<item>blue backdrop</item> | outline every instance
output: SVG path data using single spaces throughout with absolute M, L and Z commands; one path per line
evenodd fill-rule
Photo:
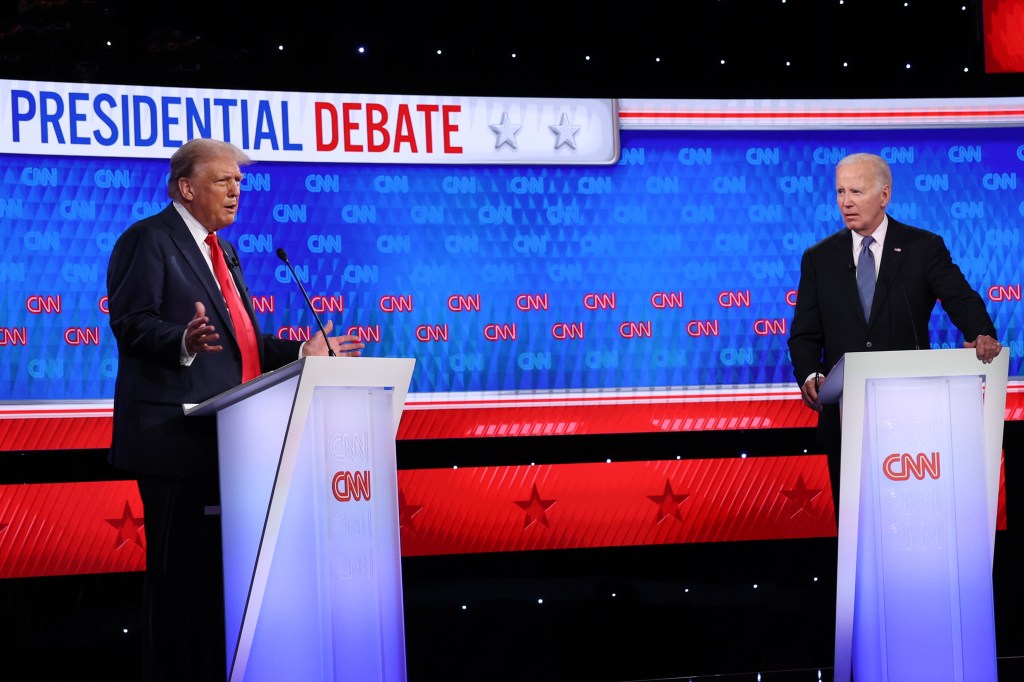
M 885 155 L 894 170 L 893 217 L 940 233 L 967 277 L 983 297 L 1012 356 L 1010 374 L 1021 374 L 1020 266 L 1024 256 L 1019 227 L 1024 211 L 1024 189 L 1018 185 L 1024 151 L 1018 129 L 969 128 L 871 131 L 621 131 L 622 158 L 615 166 L 426 166 L 257 163 L 247 168 L 239 220 L 222 235 L 237 246 L 265 331 L 302 338 L 317 329 L 291 274 L 274 252 L 283 247 L 323 317 L 368 339 L 367 355 L 416 357 L 411 392 L 511 391 L 704 386 L 793 383 L 786 344 L 803 249 L 842 226 L 834 198 L 834 163 L 848 152 L 869 151 Z M 125 228 L 166 205 L 167 161 L 2 155 L 0 190 L 0 285 L 3 291 L 1 400 L 112 398 L 117 352 L 105 309 L 105 270 L 112 243 Z M 932 346 L 959 346 L 962 340 L 937 308 L 932 325 Z

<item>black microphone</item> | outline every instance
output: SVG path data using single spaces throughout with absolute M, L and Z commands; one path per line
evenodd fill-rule
M 902 274 L 901 266 L 902 252 L 900 248 L 895 248 L 893 252 L 895 258 L 897 278 L 899 282 L 907 310 L 908 316 L 910 322 L 914 340 L 915 350 L 920 350 L 920 345 L 912 310 Z
M 331 347 L 330 342 L 323 325 L 315 310 L 305 289 L 296 274 L 294 269 L 290 263 L 284 248 L 278 248 L 276 251 L 277 256 L 287 265 L 300 289 L 304 296 L 308 306 L 312 313 L 327 344 L 328 352 L 329 356 L 336 357 L 335 353 Z

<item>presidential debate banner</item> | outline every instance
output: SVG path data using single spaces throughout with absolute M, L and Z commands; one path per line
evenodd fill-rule
M 95 157 L 133 157 L 165 159 L 184 142 L 198 137 L 223 139 L 268 161 L 308 161 L 318 163 L 421 163 L 462 164 L 493 163 L 614 163 L 618 151 L 613 100 L 489 99 L 208 90 L 16 81 L 0 81 L 0 116 L 4 123 L 0 137 L 4 150 L 15 153 Z
M 181 143 L 196 135 L 228 139 L 250 153 L 237 222 L 221 234 L 236 245 L 263 329 L 286 338 L 307 339 L 318 327 L 292 274 L 275 252 L 283 247 L 320 318 L 367 341 L 366 355 L 416 358 L 408 405 L 414 408 L 458 404 L 490 409 L 545 399 L 556 405 L 604 398 L 642 402 L 773 395 L 793 401 L 796 387 L 786 347 L 803 249 L 843 227 L 834 196 L 834 164 L 845 154 L 864 150 L 884 155 L 895 172 L 891 216 L 941 234 L 967 278 L 982 295 L 1019 376 L 1022 351 L 1021 285 L 1024 148 L 1024 100 L 725 102 L 430 97 L 233 91 L 0 81 L 0 223 L 2 292 L 0 400 L 22 405 L 36 401 L 94 401 L 101 411 L 112 396 L 118 358 L 106 307 L 105 272 L 112 244 L 129 225 L 167 206 L 168 158 Z M 930 342 L 935 347 L 959 347 L 963 340 L 937 307 Z

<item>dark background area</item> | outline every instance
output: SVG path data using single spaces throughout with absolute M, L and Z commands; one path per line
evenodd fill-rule
M 980 1 L 698 0 L 610 5 L 595 3 L 242 3 L 93 0 L 11 0 L 0 5 L 0 78 L 206 88 L 432 95 L 719 99 L 880 98 L 1019 96 L 1024 93 L 1021 74 L 985 74 Z M 796 541 L 724 543 L 416 558 L 403 560 L 409 680 L 644 680 L 718 676 L 716 680 L 804 680 L 831 679 L 834 633 L 835 537 Z M 133 680 L 137 664 L 137 614 L 141 573 L 0 581 L 0 680 L 75 679 Z M 789 454 L 813 449 L 813 431 L 797 430 L 398 442 L 400 468 L 644 459 Z M 1024 679 L 1018 665 L 1024 658 L 1024 563 L 1018 510 L 1022 425 L 1009 422 L 1005 434 L 1008 529 L 997 534 L 994 578 L 1001 679 Z M 102 452 L 0 453 L 0 483 L 109 479 Z
M 229 2 L 141 2 L 129 0 L 7 0 L 0 9 L 0 77 L 34 80 L 340 93 L 641 98 L 850 98 L 1015 96 L 1024 91 L 1021 74 L 985 74 L 981 0 L 697 0 L 608 4 L 575 2 L 453 3 L 446 2 L 388 3 L 314 1 L 266 4 Z

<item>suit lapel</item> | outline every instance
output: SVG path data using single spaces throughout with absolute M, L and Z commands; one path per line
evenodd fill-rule
M 852 314 L 863 323 L 867 323 L 860 300 L 856 277 L 856 272 L 853 259 L 852 232 L 845 228 L 844 231 L 838 234 L 834 244 L 835 253 L 833 257 L 837 270 L 840 274 L 843 290 Z
M 875 298 L 872 307 L 873 314 L 885 302 L 895 287 L 899 286 L 896 279 L 900 276 L 899 267 L 905 240 L 905 235 L 900 224 L 890 217 L 876 286 Z
M 220 240 L 221 246 L 228 264 L 228 269 L 234 281 L 248 315 L 253 322 L 254 328 L 258 328 L 253 307 L 250 293 L 242 275 L 238 261 L 237 254 L 232 244 L 225 240 Z
M 205 258 L 188 227 L 171 203 L 163 212 L 163 217 L 170 229 L 171 238 L 181 252 L 183 261 L 194 273 L 203 286 L 208 296 L 206 303 L 207 307 L 207 316 L 211 318 L 217 317 L 221 321 L 213 323 L 218 331 L 225 331 L 234 339 L 235 335 L 228 311 L 219 287 Z
M 260 339 L 261 335 L 260 326 L 253 307 L 251 294 L 244 280 L 235 250 L 232 244 L 225 240 L 220 241 L 228 266 L 229 271 L 235 283 L 246 312 L 250 319 L 257 339 L 261 367 L 263 366 L 265 352 L 264 345 Z

